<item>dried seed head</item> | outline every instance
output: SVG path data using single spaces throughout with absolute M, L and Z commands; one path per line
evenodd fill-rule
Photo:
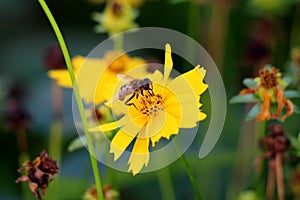
M 22 171 L 26 171 L 27 175 L 20 177 L 16 180 L 16 183 L 29 181 L 29 185 L 30 189 L 35 197 L 41 198 L 39 190 L 41 190 L 43 195 L 44 195 L 49 183 L 54 179 L 54 174 L 58 173 L 59 169 L 56 163 L 56 161 L 49 157 L 46 151 L 44 149 L 40 154 L 39 158 L 38 156 L 33 162 L 26 161 L 23 165 L 18 171 L 20 172 Z
M 274 158 L 277 153 L 282 153 L 289 149 L 290 147 L 290 142 L 283 129 L 280 124 L 269 125 L 269 134 L 270 135 L 266 136 L 260 140 L 259 145 L 261 147 L 270 155 L 270 158 Z
M 261 86 L 267 89 L 275 87 L 278 84 L 277 79 L 277 75 L 279 72 L 279 70 L 273 67 L 270 69 L 261 69 L 259 72 L 260 79 L 261 83 Z
M 51 47 L 46 50 L 44 58 L 44 65 L 46 69 L 46 70 L 61 69 L 65 69 L 66 67 L 65 61 L 60 47 L 58 46 L 53 46 L 55 47 Z
M 112 189 L 110 185 L 105 185 L 102 190 L 103 194 L 105 200 L 116 200 L 118 198 L 119 194 L 116 190 Z M 98 200 L 98 195 L 97 191 L 96 186 L 93 186 L 85 192 L 83 199 L 86 200 Z

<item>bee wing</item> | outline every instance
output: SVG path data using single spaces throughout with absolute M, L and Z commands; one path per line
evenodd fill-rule
M 118 95 L 113 96 L 110 100 L 109 100 L 106 102 L 104 103 L 107 105 L 109 105 L 119 100 Z
M 117 77 L 120 81 L 125 82 L 130 82 L 136 79 L 126 74 L 117 74 Z

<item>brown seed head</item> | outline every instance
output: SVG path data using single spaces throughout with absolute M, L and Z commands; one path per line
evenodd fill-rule
M 261 83 L 261 86 L 267 89 L 275 87 L 278 84 L 277 79 L 277 74 L 279 71 L 279 70 L 273 67 L 270 69 L 261 69 L 259 72 L 260 79 Z
M 40 156 L 36 158 L 33 162 L 26 161 L 23 165 L 18 171 L 20 172 L 22 171 L 26 171 L 27 175 L 21 177 L 16 180 L 17 183 L 22 182 L 29 181 L 29 186 L 32 192 L 35 197 L 41 198 L 40 196 L 39 189 L 41 190 L 43 195 L 44 195 L 49 183 L 54 179 L 54 174 L 58 173 L 59 169 L 56 163 L 56 161 L 49 157 L 46 151 L 45 150 L 40 153 Z

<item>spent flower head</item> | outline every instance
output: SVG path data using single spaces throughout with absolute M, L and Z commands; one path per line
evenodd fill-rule
M 165 53 L 165 58 L 164 75 L 159 71 L 149 74 L 150 73 L 141 74 L 133 80 L 151 81 L 151 85 L 144 89 L 138 89 L 131 94 L 127 94 L 125 99 L 118 98 L 121 91 L 128 86 L 119 83 L 111 86 L 107 84 L 106 97 L 108 101 L 107 104 L 111 107 L 113 112 L 123 116 L 117 121 L 101 125 L 90 129 L 91 132 L 104 132 L 119 129 L 112 141 L 110 147 L 110 153 L 114 153 L 114 160 L 119 159 L 131 142 L 135 140 L 128 163 L 129 169 L 134 175 L 140 172 L 144 165 L 147 166 L 150 158 L 149 147 L 151 142 L 153 147 L 163 138 L 169 140 L 171 136 L 178 134 L 180 128 L 192 128 L 196 126 L 198 121 L 205 119 L 206 115 L 201 110 L 200 95 L 207 89 L 208 85 L 203 82 L 206 70 L 198 65 L 193 69 L 173 79 L 169 78 L 173 65 L 171 54 L 171 47 L 167 43 Z
M 112 188 L 110 185 L 105 185 L 102 190 L 103 195 L 104 199 L 105 200 L 114 200 L 118 199 L 119 195 L 119 192 L 113 189 Z M 98 200 L 98 196 L 96 186 L 94 185 L 86 191 L 83 197 L 83 200 Z
M 66 67 L 66 65 L 61 48 L 58 46 L 48 47 L 47 49 L 44 56 L 44 63 L 46 70 L 61 69 L 65 69 Z
M 255 102 L 257 103 L 250 111 L 247 116 L 246 120 L 252 119 L 255 117 L 259 120 L 266 120 L 275 119 L 284 121 L 290 115 L 297 111 L 298 113 L 298 108 L 292 103 L 290 99 L 293 98 L 300 97 L 299 91 L 287 90 L 286 88 L 290 82 L 290 78 L 282 78 L 282 74 L 274 67 L 267 66 L 259 71 L 259 76 L 254 78 L 246 78 L 243 82 L 248 88 L 241 90 L 238 96 L 233 97 L 230 101 L 232 103 L 244 103 Z
M 24 182 L 29 182 L 29 185 L 30 189 L 35 197 L 38 197 L 38 199 L 41 199 L 41 195 L 39 191 L 40 190 L 42 191 L 42 195 L 45 195 L 45 193 L 49 183 L 54 179 L 54 175 L 59 172 L 59 169 L 57 165 L 56 161 L 49 157 L 45 149 L 40 154 L 40 156 L 36 158 L 33 162 L 27 161 L 23 164 L 23 165 L 18 171 L 20 172 L 25 171 L 27 174 L 18 178 L 15 183 Z

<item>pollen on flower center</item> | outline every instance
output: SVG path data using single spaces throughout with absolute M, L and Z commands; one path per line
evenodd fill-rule
M 267 89 L 274 87 L 277 85 L 277 77 L 278 69 L 276 69 L 273 67 L 270 69 L 261 69 L 259 72 L 261 82 L 261 86 Z
M 163 107 L 164 103 L 162 96 L 159 94 L 149 95 L 151 94 L 143 94 L 145 95 L 140 95 L 139 99 L 138 99 L 140 104 L 139 105 L 138 109 L 140 113 L 150 116 L 155 116 L 159 113 L 157 112 L 160 111 L 164 109 Z

